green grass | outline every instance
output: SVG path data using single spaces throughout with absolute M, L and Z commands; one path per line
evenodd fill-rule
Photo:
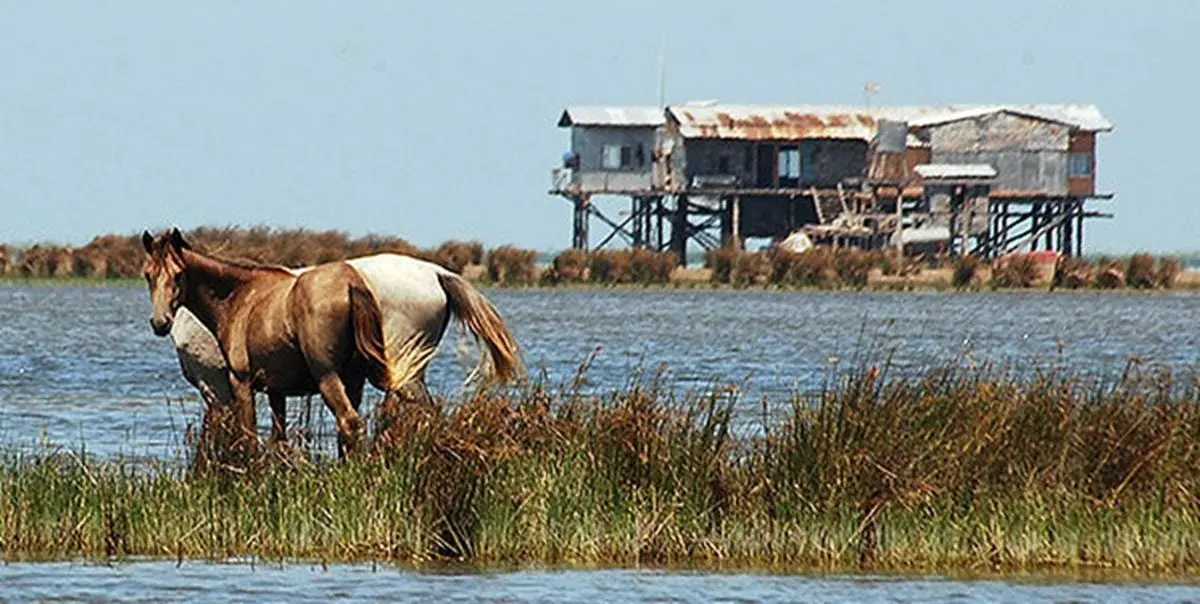
M 789 570 L 809 569 L 972 572 L 1065 570 L 1185 575 L 1200 569 L 1200 413 L 1194 377 L 1181 381 L 1164 374 L 1134 374 L 1109 385 L 1057 374 L 1024 381 L 983 370 L 938 370 L 918 380 L 887 380 L 870 367 L 808 397 L 796 397 L 789 412 L 752 430 L 753 418 L 735 418 L 731 397 L 679 398 L 650 379 L 602 398 L 533 386 L 519 394 L 485 394 L 442 409 L 414 408 L 378 419 L 373 451 L 343 464 L 303 455 L 269 456 L 240 471 L 197 474 L 176 465 L 145 466 L 84 459 L 70 453 L 11 456 L 0 462 L 0 554 L 6 559 L 145 556 L 222 559 L 230 556 L 337 561 L 377 560 L 410 563 L 450 559 L 485 565 L 668 565 Z

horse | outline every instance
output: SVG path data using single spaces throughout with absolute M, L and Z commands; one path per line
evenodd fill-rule
M 272 442 L 286 441 L 286 397 L 319 394 L 336 419 L 340 457 L 355 451 L 364 428 L 358 412 L 365 382 L 393 397 L 412 384 L 426 396 L 425 371 L 453 314 L 484 345 L 495 382 L 512 382 L 522 371 L 519 347 L 496 308 L 464 278 L 438 265 L 404 255 L 384 253 L 317 265 L 298 270 L 212 256 L 193 249 L 177 228 L 156 237 L 144 231 L 142 241 L 147 257 L 142 267 L 152 302 L 150 323 L 155 336 L 169 335 L 178 309 L 185 308 L 216 338 L 226 366 L 238 424 L 251 440 L 255 435 L 254 392 L 266 392 L 272 411 Z

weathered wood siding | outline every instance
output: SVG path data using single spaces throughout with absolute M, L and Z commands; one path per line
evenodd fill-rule
M 992 165 L 998 172 L 993 188 L 993 193 L 1010 193 L 1056 195 L 1068 195 L 1067 158 L 1070 129 L 1064 125 L 1006 113 L 997 113 L 982 117 L 961 120 L 928 127 L 923 137 L 932 147 L 931 159 L 933 163 L 979 163 Z
M 629 167 L 618 171 L 650 173 L 652 168 L 652 155 L 656 136 L 654 127 L 606 127 L 600 126 L 584 127 L 578 126 L 571 128 L 571 149 L 579 155 L 580 161 L 579 171 L 584 172 L 606 171 L 602 164 L 603 149 L 605 145 L 614 145 L 629 146 L 636 150 L 640 145 L 642 162 L 638 163 L 635 151 L 633 164 Z
M 706 139 L 689 139 L 684 142 L 687 180 L 690 184 L 692 176 L 732 175 L 738 178 L 738 186 L 746 186 L 754 181 L 754 147 L 752 143 L 740 140 Z M 727 165 L 723 171 L 721 165 L 723 157 Z
M 738 180 L 739 186 L 757 187 L 757 149 L 762 144 L 774 146 L 772 171 L 778 173 L 777 157 L 780 147 L 795 147 L 800 153 L 800 186 L 832 187 L 845 179 L 863 176 L 868 159 L 867 142 L 859 140 L 835 139 L 818 139 L 795 141 L 768 141 L 729 139 L 697 139 L 684 140 L 683 171 L 689 183 L 694 176 L 734 175 Z
M 803 141 L 801 157 L 802 186 L 831 187 L 848 178 L 864 177 L 868 159 L 868 143 L 862 140 L 842 139 L 820 139 Z

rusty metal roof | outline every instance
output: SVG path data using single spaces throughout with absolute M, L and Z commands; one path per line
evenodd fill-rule
M 582 107 L 570 107 L 564 110 L 558 122 L 558 127 L 579 126 L 615 126 L 638 127 L 655 127 L 666 123 L 662 108 L 645 106 L 608 107 L 584 106 Z
M 774 140 L 788 140 L 820 138 L 833 139 L 857 139 L 868 140 L 874 136 L 878 116 L 869 110 L 849 107 L 785 106 L 753 106 L 704 104 L 674 106 L 668 107 L 668 112 L 673 121 L 678 124 L 681 135 L 687 138 L 712 138 Z
M 875 135 L 878 120 L 885 119 L 907 122 L 914 126 L 931 125 L 1002 112 L 1010 112 L 1064 124 L 1085 130 L 1106 131 L 1113 127 L 1093 105 L 968 105 L 937 107 L 933 106 L 891 106 L 869 107 L 805 105 L 797 106 L 754 106 L 705 103 L 670 106 L 666 112 L 678 126 L 680 134 L 686 138 L 715 138 L 761 140 L 834 139 L 871 140 Z

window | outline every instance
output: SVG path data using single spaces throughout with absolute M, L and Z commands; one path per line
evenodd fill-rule
M 800 175 L 800 157 L 799 148 L 780 148 L 778 156 L 778 174 L 781 179 L 798 179 Z
M 1070 153 L 1068 157 L 1068 177 L 1089 177 L 1092 173 L 1092 154 L 1085 152 L 1083 153 Z
M 623 147 L 619 145 L 604 145 L 602 152 L 602 158 L 601 165 L 603 169 L 610 170 L 620 169 L 621 166 L 622 152 Z
M 614 145 L 604 145 L 602 150 L 601 165 L 602 169 L 609 170 L 616 170 L 631 167 L 633 158 L 633 150 L 630 146 Z
M 717 163 L 716 174 L 729 174 L 731 171 L 731 163 L 729 155 L 722 155 L 717 158 Z

